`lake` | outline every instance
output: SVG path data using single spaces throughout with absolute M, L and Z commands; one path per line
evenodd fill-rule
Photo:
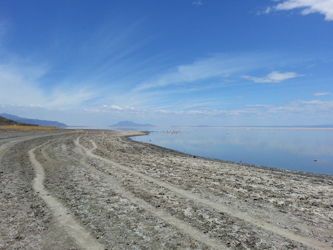
M 183 152 L 193 155 L 229 161 L 238 162 L 289 170 L 295 170 L 316 173 L 329 174 L 333 174 L 333 129 L 293 128 L 234 128 L 140 128 L 140 130 L 149 130 L 153 132 L 146 136 L 133 137 L 132 139 L 137 141 L 149 143 Z

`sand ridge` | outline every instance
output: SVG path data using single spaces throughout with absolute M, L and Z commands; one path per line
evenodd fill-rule
M 171 191 L 187 198 L 211 207 L 212 208 L 220 212 L 226 213 L 232 216 L 251 223 L 259 227 L 295 241 L 297 241 L 315 249 L 331 249 L 320 242 L 310 238 L 295 234 L 291 231 L 285 230 L 272 224 L 268 223 L 264 221 L 259 218 L 255 218 L 250 216 L 245 213 L 238 211 L 234 208 L 229 207 L 206 199 L 199 196 L 178 188 L 167 183 L 163 182 L 141 173 L 134 171 L 130 168 L 116 163 L 110 160 L 94 155 L 91 151 L 98 148 L 93 140 L 90 141 L 93 145 L 93 150 L 86 150 L 88 156 L 96 158 L 100 160 L 105 161 L 115 166 L 120 169 L 122 169 L 140 177 L 146 180 L 154 183 Z M 77 146 L 80 146 L 78 138 L 75 142 Z

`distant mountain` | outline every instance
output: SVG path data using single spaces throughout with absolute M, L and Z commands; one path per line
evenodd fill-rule
M 21 123 L 5 118 L 1 116 L 0 117 L 0 125 L 15 125 L 28 126 L 32 126 L 37 124 L 29 124 Z
M 9 119 L 3 118 L 5 117 L 0 116 L 0 125 L 18 125 L 19 123 Z
M 149 124 L 138 124 L 131 121 L 121 121 L 116 124 L 108 126 L 110 127 L 155 127 L 155 125 Z
M 55 121 L 42 120 L 34 119 L 24 118 L 17 116 L 5 113 L 1 113 L 0 116 L 4 117 L 4 118 L 12 120 L 19 123 L 31 124 L 35 124 L 41 126 L 50 126 L 63 127 L 67 127 L 67 125 L 66 124 Z

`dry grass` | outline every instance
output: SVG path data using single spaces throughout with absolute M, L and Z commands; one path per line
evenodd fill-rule
M 19 126 L 13 125 L 6 125 L 4 126 L 0 126 L 0 131 L 1 129 L 14 130 L 26 131 L 37 130 L 53 130 L 58 129 L 54 127 L 38 126 L 21 126 L 17 125 Z

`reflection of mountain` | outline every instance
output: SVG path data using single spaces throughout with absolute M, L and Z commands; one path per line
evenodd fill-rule
M 149 124 L 138 124 L 131 121 L 121 121 L 116 124 L 108 126 L 110 127 L 155 127 L 155 125 Z
M 1 116 L 14 121 L 21 123 L 31 124 L 35 124 L 41 126 L 50 126 L 63 127 L 67 127 L 67 125 L 63 123 L 60 123 L 56 121 L 41 120 L 35 119 L 24 118 L 17 116 L 5 113 L 0 113 Z

